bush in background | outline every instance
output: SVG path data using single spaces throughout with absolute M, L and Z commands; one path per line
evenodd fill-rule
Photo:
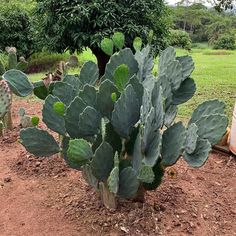
M 22 9 L 18 6 L 14 5 L 4 5 L 6 6 L 1 6 L 0 11 L 0 49 L 3 53 L 4 52 L 6 47 L 9 46 L 17 47 L 18 55 L 27 57 L 30 55 L 32 47 L 32 43 L 33 43 L 31 35 L 31 26 L 29 14 L 26 10 Z
M 235 36 L 231 34 L 225 34 L 227 35 L 223 35 L 218 38 L 219 39 L 215 41 L 214 45 L 214 49 L 221 49 L 232 50 L 236 49 L 235 40 Z
M 192 45 L 191 39 L 189 35 L 186 31 L 180 30 L 171 30 L 169 38 L 169 44 L 172 46 L 184 48 L 184 49 L 189 50 L 191 49 L 191 43 Z

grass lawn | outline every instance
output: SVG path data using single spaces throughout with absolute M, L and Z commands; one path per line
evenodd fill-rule
M 226 103 L 226 111 L 229 118 L 231 121 L 233 107 L 236 99 L 236 51 L 220 51 L 204 49 L 203 50 L 193 49 L 190 55 L 192 56 L 195 63 L 195 69 L 192 76 L 195 81 L 197 85 L 197 91 L 194 97 L 187 103 L 181 106 L 179 110 L 179 116 L 183 118 L 187 118 L 191 115 L 192 111 L 197 105 L 206 100 L 218 98 Z M 176 54 L 181 55 L 186 54 L 185 50 L 178 50 Z M 224 54 L 228 53 L 228 55 Z
M 225 102 L 227 106 L 226 110 L 229 118 L 231 121 L 233 107 L 236 99 L 236 51 L 219 51 L 207 49 L 194 49 L 189 53 L 185 50 L 177 49 L 177 55 L 183 55 L 190 54 L 193 58 L 195 63 L 195 70 L 192 76 L 195 81 L 197 85 L 197 91 L 194 97 L 187 103 L 179 107 L 179 118 L 184 120 L 188 118 L 191 114 L 194 108 L 199 104 L 204 101 L 209 99 L 213 99 L 217 98 Z M 83 53 L 79 55 L 79 60 L 81 63 L 91 59 L 95 61 L 94 55 L 93 57 L 90 50 Z M 32 81 L 36 81 L 44 77 L 45 73 L 39 73 L 37 74 L 33 74 L 29 76 Z M 76 74 L 76 69 L 71 72 Z

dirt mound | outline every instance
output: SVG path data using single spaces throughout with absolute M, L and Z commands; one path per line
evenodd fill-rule
M 27 177 L 55 177 L 66 176 L 68 169 L 68 168 L 64 160 L 57 155 L 50 157 L 41 158 L 37 158 L 31 155 L 29 155 L 25 152 L 24 152 L 16 159 L 12 160 L 10 164 L 10 168 L 19 175 Z

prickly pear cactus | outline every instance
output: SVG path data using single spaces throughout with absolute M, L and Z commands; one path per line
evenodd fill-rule
M 191 167 L 201 167 L 206 161 L 212 146 L 220 140 L 226 129 L 228 121 L 224 111 L 224 104 L 218 100 L 208 101 L 200 105 L 194 112 L 187 126 L 184 126 L 182 122 L 175 122 L 178 106 L 192 98 L 196 90 L 195 82 L 190 76 L 195 67 L 192 58 L 188 56 L 176 57 L 174 48 L 170 47 L 162 52 L 159 59 L 158 72 L 158 78 L 152 74 L 154 61 L 150 54 L 150 46 L 141 49 L 138 45 L 135 56 L 129 48 L 121 49 L 122 43 L 119 44 L 120 51 L 111 56 L 100 84 L 97 88 L 95 84 L 99 77 L 97 65 L 88 61 L 83 67 L 80 75 L 67 75 L 62 82 L 56 82 L 52 91 L 45 101 L 43 108 L 43 120 L 47 127 L 57 133 L 63 138 L 60 144 L 46 131 L 36 128 L 23 129 L 20 135 L 21 141 L 27 150 L 36 156 L 49 156 L 60 152 L 71 167 L 82 171 L 86 181 L 93 187 L 100 189 L 102 199 L 106 207 L 116 208 L 115 197 L 128 198 L 134 198 L 147 190 L 153 190 L 161 184 L 164 173 L 166 167 L 174 165 L 182 157 Z M 110 54 L 112 50 L 111 42 L 107 40 L 103 44 L 103 48 Z M 63 108 L 59 113 L 57 107 Z
M 9 107 L 10 109 L 11 101 L 11 95 L 9 87 L 6 81 L 2 80 L 0 82 L 0 120 L 2 120 L 8 111 Z

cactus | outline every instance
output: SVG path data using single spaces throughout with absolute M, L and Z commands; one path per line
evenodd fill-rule
M 146 190 L 154 190 L 161 184 L 164 173 L 165 167 L 174 165 L 181 157 L 192 167 L 200 167 L 206 162 L 211 148 L 223 135 L 227 126 L 227 118 L 224 112 L 224 104 L 216 100 L 203 103 L 194 112 L 186 128 L 181 122 L 175 123 L 175 118 L 177 114 L 177 106 L 189 100 L 193 95 L 196 89 L 194 81 L 190 77 L 195 65 L 190 57 L 182 57 L 176 58 L 174 49 L 170 47 L 161 53 L 159 64 L 159 70 L 157 79 L 151 72 L 153 67 L 153 59 L 150 53 L 150 48 L 141 49 L 134 55 L 130 49 L 126 48 L 112 55 L 107 65 L 105 74 L 97 88 L 94 84 L 98 78 L 98 69 L 96 64 L 90 62 L 84 66 L 79 76 L 66 76 L 62 82 L 56 82 L 52 93 L 45 101 L 43 109 L 43 120 L 48 128 L 62 135 L 62 141 L 59 145 L 48 132 L 37 128 L 22 129 L 20 133 L 21 142 L 28 151 L 36 156 L 49 156 L 59 152 L 64 154 L 65 160 L 71 167 L 83 172 L 83 176 L 90 186 L 100 190 L 102 200 L 105 206 L 112 208 L 116 207 L 116 197 L 127 198 L 135 198 Z M 56 113 L 58 104 L 64 109 Z
M 7 114 L 9 111 L 11 105 L 12 99 L 12 95 L 11 95 L 9 87 L 6 81 L 2 80 L 0 82 L 0 136 L 4 135 L 3 134 L 4 124 L 4 119 Z
M 1 75 L 4 80 L 4 75 L 6 75 L 6 69 L 9 69 L 9 70 L 14 69 L 22 70 L 22 71 L 26 69 L 28 64 L 23 57 L 20 57 L 20 61 L 18 63 L 17 59 L 17 55 L 16 48 L 12 47 L 7 47 L 6 50 L 8 54 L 8 64 L 6 67 L 8 68 L 5 68 L 4 64 L 0 61 L 0 77 Z M 3 122 L 6 129 L 12 130 L 13 126 L 11 111 L 11 106 L 9 106 L 8 109 L 6 116 L 5 114 L 4 122 Z M 11 90 L 15 86 L 10 85 L 10 83 L 8 80 L 8 84 Z M 21 84 L 20 78 L 21 80 L 21 77 L 18 79 Z M 19 90 L 23 89 L 20 86 Z M 11 93 L 10 90 L 9 93 Z M 0 126 L 3 127 L 3 125 Z

